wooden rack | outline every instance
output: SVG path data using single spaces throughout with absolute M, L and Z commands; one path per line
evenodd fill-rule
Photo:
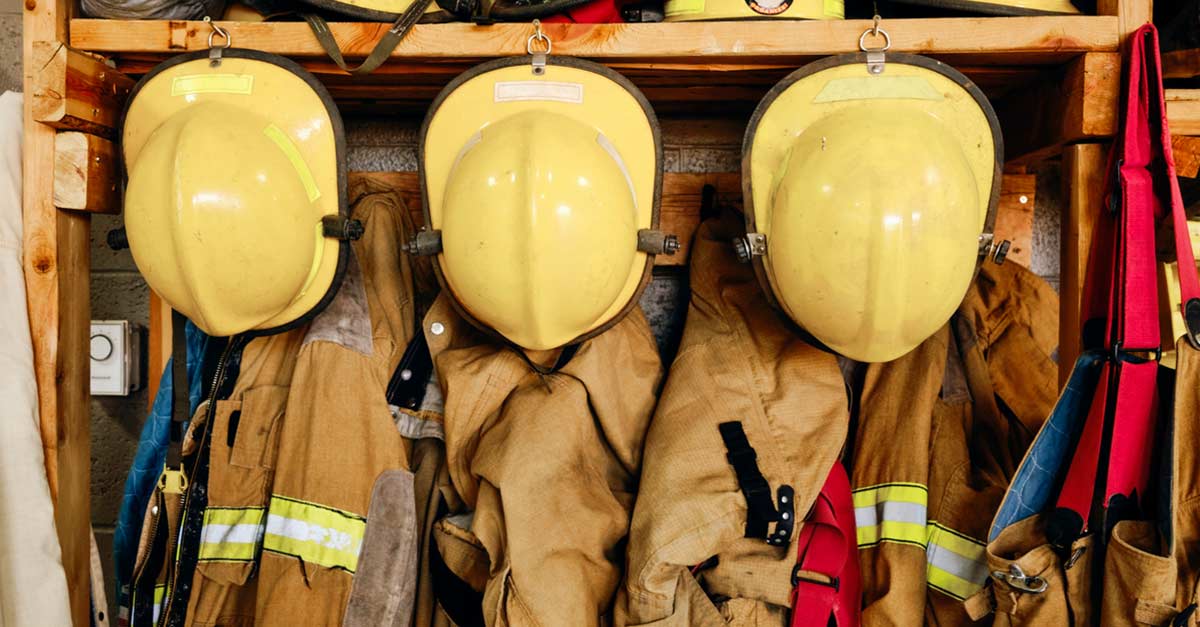
M 25 168 L 24 172 L 25 264 L 43 440 L 76 625 L 88 625 L 89 424 L 88 363 L 90 212 L 119 212 L 117 151 L 113 143 L 119 111 L 135 77 L 170 55 L 206 47 L 210 26 L 196 21 L 120 21 L 75 19 L 73 0 L 24 0 Z M 1107 138 L 1116 131 L 1121 39 L 1150 18 L 1150 0 L 1100 0 L 1099 16 L 889 20 L 893 51 L 928 54 L 962 69 L 986 91 L 1001 116 L 1009 159 L 1006 182 L 1010 189 L 1033 189 L 1024 167 L 1045 159 L 1063 157 L 1067 204 L 1063 222 L 1061 363 L 1070 364 L 1077 352 L 1079 292 L 1094 209 L 1101 190 Z M 590 58 L 617 68 L 641 87 L 661 113 L 700 113 L 742 119 L 773 82 L 809 59 L 853 50 L 868 21 L 798 22 L 794 21 L 605 25 L 559 24 L 543 26 L 558 54 Z M 482 59 L 523 53 L 530 26 L 523 24 L 471 25 L 463 24 L 417 25 L 378 72 L 362 79 L 348 77 L 329 62 L 304 23 L 223 23 L 236 45 L 290 56 L 321 77 L 344 110 L 415 114 L 457 73 Z M 331 30 L 349 57 L 363 57 L 388 26 L 378 24 L 334 23 Z M 1200 91 L 1172 91 L 1169 111 L 1175 133 L 1200 135 Z M 736 174 L 674 176 L 679 224 L 695 224 L 688 186 L 710 179 L 736 195 Z M 413 175 L 386 174 L 408 189 L 415 194 Z M 1017 232 L 1030 217 L 1015 210 L 1009 214 Z

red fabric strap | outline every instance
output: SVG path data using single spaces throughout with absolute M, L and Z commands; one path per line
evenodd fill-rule
M 794 571 L 793 582 L 791 627 L 857 627 L 859 623 L 860 599 L 860 584 L 857 557 L 857 535 L 854 512 L 848 477 L 841 463 L 835 462 L 797 539 L 797 561 Z M 824 582 L 814 574 L 829 580 Z
M 1105 333 L 1099 347 L 1095 336 L 1085 338 L 1090 348 L 1111 351 L 1110 361 L 1105 364 L 1057 503 L 1059 509 L 1077 514 L 1085 532 L 1094 500 L 1099 469 L 1106 468 L 1102 485 L 1106 510 L 1118 496 L 1127 497 L 1125 506 L 1135 506 L 1146 491 L 1154 438 L 1157 360 L 1143 360 L 1129 355 L 1133 350 L 1161 354 L 1155 230 L 1158 222 L 1170 215 L 1175 257 L 1178 262 L 1183 312 L 1193 343 L 1200 337 L 1200 287 L 1175 170 L 1165 109 L 1157 31 L 1147 24 L 1131 35 L 1121 135 L 1110 159 L 1108 206 L 1101 209 L 1090 257 L 1085 293 L 1087 312 L 1084 325 L 1094 333 L 1102 319 Z M 1157 185 L 1169 187 L 1166 206 Z M 1196 315 L 1189 319 L 1189 306 Z M 1107 455 L 1101 458 L 1107 442 Z

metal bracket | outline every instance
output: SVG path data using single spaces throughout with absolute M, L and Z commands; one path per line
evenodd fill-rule
M 767 250 L 767 244 L 765 235 L 758 233 L 748 233 L 734 240 L 733 244 L 737 258 L 743 263 L 749 263 L 753 257 L 765 255 Z
M 1016 590 L 1027 593 L 1038 594 L 1045 592 L 1048 587 L 1047 581 L 1039 576 L 1029 576 L 1025 574 L 1019 565 L 1012 563 L 1009 568 L 1009 572 L 997 570 L 992 572 L 991 575 L 996 580 L 1006 584 Z
M 422 256 L 430 256 L 439 254 L 443 251 L 442 242 L 442 236 L 440 230 L 428 230 L 424 229 L 418 232 L 402 247 L 405 252 L 411 255 Z
M 552 50 L 552 41 L 543 33 L 540 20 L 534 19 L 532 23 L 535 31 L 527 40 L 526 49 L 527 53 L 532 56 L 532 73 L 537 76 L 544 75 L 548 56 Z M 545 45 L 545 49 L 534 52 L 534 41 L 539 41 Z
M 886 60 L 885 53 L 891 46 L 890 35 L 884 30 L 879 27 L 881 16 L 875 14 L 872 28 L 863 32 L 859 40 L 859 47 L 861 51 L 866 53 L 867 68 L 869 73 L 873 75 L 878 75 L 884 72 Z M 868 35 L 878 38 L 882 37 L 884 44 L 880 47 L 867 48 L 866 39 Z
M 979 256 L 988 258 L 995 264 L 1000 265 L 1004 263 L 1011 246 L 1010 240 L 1003 240 L 996 242 L 992 233 L 982 233 L 979 237 Z
M 230 34 L 213 21 L 209 16 L 205 16 L 202 20 L 214 30 L 208 36 L 207 44 L 209 48 L 209 59 L 210 67 L 220 67 L 222 60 L 222 55 L 224 50 L 232 47 L 232 40 Z M 224 40 L 224 44 L 219 47 L 214 46 L 214 36 L 220 35 Z
M 672 234 L 668 234 L 656 229 L 640 229 L 637 234 L 637 250 L 645 253 L 658 255 L 659 254 L 673 255 L 680 250 L 680 243 L 677 236 Z
M 360 221 L 340 215 L 329 215 L 322 218 L 323 233 L 325 237 L 348 241 L 355 241 L 361 238 L 364 232 L 364 227 Z

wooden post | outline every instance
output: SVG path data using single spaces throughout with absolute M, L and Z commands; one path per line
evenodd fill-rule
M 1080 321 L 1083 287 L 1095 219 L 1101 209 L 1106 165 L 1107 147 L 1101 144 L 1079 144 L 1066 147 L 1063 156 L 1063 180 L 1066 203 L 1061 230 L 1060 311 L 1059 369 L 1060 385 L 1065 384 L 1075 360 L 1080 353 L 1081 335 Z
M 89 258 L 90 216 L 85 213 L 59 211 L 53 204 L 56 129 L 35 121 L 34 110 L 39 71 L 50 59 L 36 55 L 34 41 L 66 42 L 67 24 L 73 2 L 66 0 L 24 0 L 23 28 L 24 106 L 23 174 L 24 265 L 45 460 L 68 587 L 73 619 L 77 626 L 89 625 L 90 562 L 89 321 Z

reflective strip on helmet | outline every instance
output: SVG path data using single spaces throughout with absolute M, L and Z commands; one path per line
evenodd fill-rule
M 354 573 L 356 568 L 366 523 L 363 517 L 344 511 L 276 495 L 272 495 L 266 523 L 266 531 L 263 541 L 263 550 L 297 557 L 306 562 Z
M 893 542 L 925 546 L 927 517 L 926 509 L 927 489 L 923 485 L 911 483 L 894 483 L 858 489 L 853 492 L 858 544 L 860 549 L 886 542 Z
M 183 96 L 195 94 L 210 94 L 215 93 L 241 95 L 249 95 L 253 93 L 254 74 L 201 74 L 177 76 L 172 80 L 171 89 L 171 96 Z
M 970 597 L 985 583 L 988 576 L 985 544 L 937 522 L 927 520 L 927 487 L 914 483 L 896 483 L 861 488 L 853 492 L 859 550 L 867 549 L 885 542 L 914 545 L 926 550 L 927 582 L 930 587 L 960 600 Z
M 634 187 L 630 173 L 624 161 L 614 145 L 603 133 L 598 133 L 596 139 L 599 146 L 609 154 L 619 167 L 627 184 L 633 203 L 635 210 L 638 208 L 638 201 L 636 191 Z
M 205 510 L 204 515 L 198 559 L 202 561 L 252 561 L 263 536 L 263 521 L 265 508 L 259 507 L 236 508 L 224 507 L 210 507 Z
M 321 194 L 314 177 L 307 163 L 299 150 L 283 130 L 273 124 L 264 127 L 263 132 L 283 153 L 292 165 L 301 181 L 305 189 L 310 202 L 317 200 Z
M 927 552 L 927 581 L 931 587 L 962 601 L 971 596 L 982 587 L 988 577 L 985 544 L 955 531 L 932 520 L 929 525 L 929 536 Z

